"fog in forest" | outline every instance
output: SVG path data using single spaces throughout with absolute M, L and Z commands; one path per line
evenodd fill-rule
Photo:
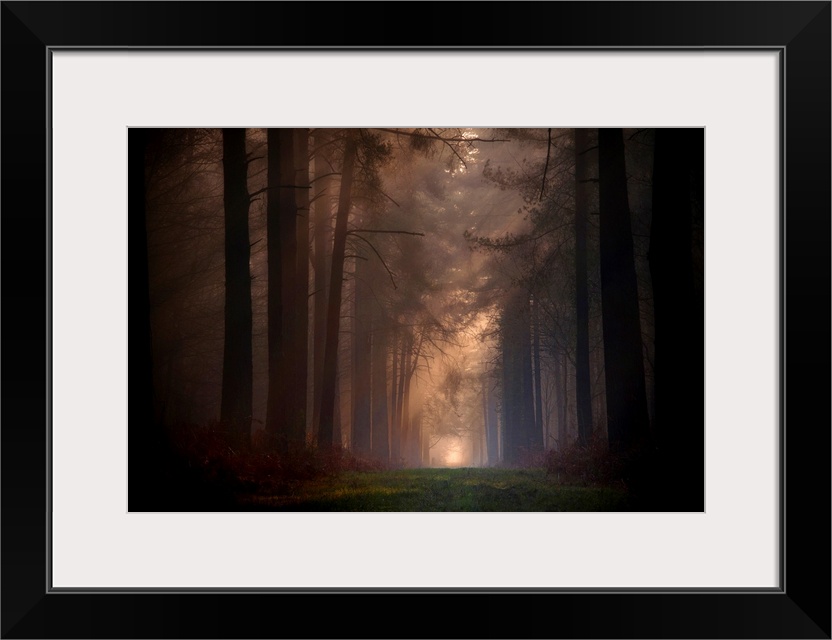
M 152 459 L 166 470 L 155 483 L 182 482 L 222 487 L 227 494 L 261 491 L 264 476 L 275 481 L 269 490 L 279 494 L 302 467 L 328 473 L 441 468 L 541 469 L 552 482 L 640 492 L 671 466 L 680 477 L 681 505 L 698 504 L 703 478 L 704 388 L 695 377 L 704 360 L 703 139 L 702 129 L 496 129 L 448 128 L 131 129 L 131 167 L 131 261 L 131 359 L 145 364 L 141 412 L 131 412 L 131 464 L 146 484 Z

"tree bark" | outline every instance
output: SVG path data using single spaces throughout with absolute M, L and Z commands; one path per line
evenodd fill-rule
M 545 446 L 544 429 L 542 390 L 542 381 L 540 343 L 539 300 L 536 295 L 533 300 L 532 319 L 532 358 L 534 390 L 534 401 L 535 431 L 542 438 Z
M 333 414 L 333 444 L 339 448 L 344 446 L 343 438 L 342 417 L 342 403 L 341 390 L 342 386 L 341 379 L 343 367 L 340 362 L 336 367 L 335 390 L 335 398 Z
M 371 450 L 371 405 L 372 317 L 368 310 L 372 300 L 368 280 L 368 265 L 365 259 L 357 258 L 354 277 L 355 286 L 354 305 L 353 355 L 352 398 L 352 451 L 364 455 L 369 454 Z
M 393 329 L 391 350 L 392 354 L 391 379 L 391 405 L 390 444 L 390 460 L 396 462 L 400 459 L 400 432 L 398 426 L 398 352 L 399 345 L 398 334 L 398 327 L 394 324 Z
M 401 428 L 405 459 L 408 464 L 412 466 L 415 462 L 414 449 L 413 417 L 410 410 L 410 393 L 412 377 L 414 370 L 410 363 L 415 360 L 412 348 L 412 337 L 408 344 L 408 350 L 404 357 L 404 362 L 406 365 L 403 381 L 403 392 L 401 404 L 402 408 L 402 419 Z
M 281 250 L 281 288 L 283 319 L 283 348 L 285 372 L 283 376 L 284 380 L 282 423 L 278 431 L 278 447 L 283 449 L 303 441 L 298 437 L 302 431 L 304 404 L 297 394 L 298 386 L 296 378 L 300 364 L 298 343 L 303 339 L 298 333 L 299 317 L 306 314 L 306 306 L 298 307 L 298 210 L 296 197 L 295 134 L 294 129 L 280 128 L 278 132 L 280 157 L 278 190 L 280 211 L 279 215 Z
M 284 312 L 286 295 L 284 291 L 285 267 L 287 260 L 285 254 L 285 227 L 280 185 L 284 170 L 282 166 L 285 153 L 281 148 L 282 140 L 278 129 L 267 129 L 267 241 L 268 249 L 267 266 L 268 288 L 267 304 L 268 326 L 268 387 L 266 429 L 271 446 L 285 447 L 286 404 L 285 399 L 288 383 L 287 355 L 284 351 L 286 347 L 284 333 Z
M 308 275 L 304 276 L 299 267 L 299 256 L 303 254 L 304 267 L 308 259 L 308 252 L 299 251 L 298 224 L 296 129 L 269 129 L 267 133 L 268 158 L 267 175 L 268 302 L 268 338 L 269 382 L 266 429 L 272 443 L 281 451 L 286 451 L 288 447 L 302 445 L 305 433 L 306 390 L 306 349 L 308 313 L 307 285 Z M 304 237 L 308 239 L 308 230 Z
M 412 343 L 412 336 L 409 331 L 401 338 L 401 350 L 400 365 L 396 406 L 397 410 L 393 426 L 394 432 L 394 439 L 398 439 L 399 443 L 399 457 L 393 460 L 397 462 L 407 459 L 407 445 L 405 427 L 405 414 L 404 403 L 407 372 L 409 367 L 409 355 Z
M 422 432 L 422 416 L 421 407 L 414 412 L 412 423 L 413 451 L 413 462 L 414 466 L 419 467 L 423 466 L 424 462 L 423 453 L 424 452 Z
M 581 446 L 588 446 L 591 437 L 592 427 L 592 413 L 589 352 L 589 301 L 587 279 L 587 224 L 588 204 L 586 190 L 586 183 L 589 177 L 587 153 L 589 135 L 587 129 L 577 128 L 575 132 L 575 173 L 576 177 L 575 224 L 576 247 L 575 252 L 576 294 L 576 356 L 575 360 L 577 417 L 579 440 Z
M 348 134 L 344 155 L 333 248 L 329 295 L 327 310 L 325 350 L 323 368 L 320 425 L 318 435 L 318 447 L 323 448 L 331 448 L 333 440 L 333 428 L 335 397 L 335 383 L 338 355 L 341 299 L 348 219 L 351 202 L 351 194 L 356 145 L 352 136 Z
M 609 446 L 612 451 L 621 452 L 631 450 L 648 434 L 648 418 L 637 287 L 625 167 L 622 129 L 599 129 L 600 236 L 603 326 Z
M 484 457 L 486 457 L 488 463 L 494 462 L 490 453 L 491 445 L 491 441 L 489 425 L 490 423 L 488 408 L 488 391 L 487 376 L 484 372 L 481 376 L 482 397 L 483 427 L 486 443 Z
M 373 456 L 386 461 L 389 457 L 389 423 L 387 393 L 388 327 L 379 311 L 374 319 L 373 324 L 374 328 L 372 350 L 373 363 L 372 380 L 372 444 L 371 448 Z
M 567 397 L 566 380 L 567 374 L 565 365 L 566 359 L 565 354 L 559 351 L 555 355 L 555 360 L 553 370 L 553 378 L 556 395 L 557 415 L 558 451 L 564 451 L 569 447 L 567 425 Z
M 315 134 L 315 159 L 314 164 L 315 174 L 314 225 L 313 240 L 314 248 L 313 343 L 313 432 L 317 433 L 320 426 L 320 415 L 323 375 L 323 367 L 326 333 L 326 309 L 328 298 L 330 255 L 332 248 L 331 226 L 332 182 L 329 168 L 322 151 L 325 139 L 324 135 L 319 128 Z
M 221 407 L 220 420 L 229 430 L 237 444 L 245 447 L 249 446 L 252 412 L 253 377 L 252 368 L 252 312 L 250 262 L 249 214 L 250 198 L 247 186 L 246 129 L 222 129 L 225 226 L 225 278 L 224 343 Z
M 525 462 L 526 456 L 542 448 L 542 431 L 539 435 L 535 429 L 531 351 L 530 313 L 528 295 L 524 290 L 514 294 L 509 298 L 503 317 L 503 413 L 505 421 L 504 460 L 510 464 L 519 464 Z
M 499 461 L 499 429 L 496 404 L 496 398 L 490 384 L 490 379 L 487 375 L 484 381 L 484 393 L 486 401 L 487 428 L 486 435 L 487 461 L 489 465 L 496 465 Z
M 292 397 L 294 418 L 291 439 L 296 444 L 305 443 L 307 426 L 309 315 L 309 244 L 310 240 L 309 215 L 309 130 L 305 128 L 293 129 L 294 154 L 293 161 L 294 170 L 293 180 L 296 211 L 296 234 L 295 299 L 292 309 L 294 313 L 293 348 L 294 387 Z
M 517 382 L 519 378 L 517 374 L 516 353 L 516 348 L 507 329 L 504 329 L 502 349 L 502 383 L 503 453 L 503 460 L 509 464 L 516 464 L 519 459 L 518 429 L 519 401 L 518 396 L 519 392 Z
M 521 372 L 522 376 L 522 393 L 521 397 L 522 407 L 523 438 L 522 445 L 526 456 L 539 452 L 542 448 L 542 430 L 538 430 L 535 418 L 534 395 L 534 378 L 532 362 L 531 311 L 528 292 L 523 291 L 518 296 L 518 302 L 523 320 L 519 325 L 521 332 L 519 338 Z

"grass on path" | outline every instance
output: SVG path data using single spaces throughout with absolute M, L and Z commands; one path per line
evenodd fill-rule
M 296 483 L 277 494 L 256 493 L 240 497 L 240 507 L 246 510 L 324 512 L 342 511 L 389 512 L 478 512 L 631 511 L 634 507 L 625 489 L 568 486 L 560 484 L 541 469 L 525 469 L 461 468 L 457 469 L 417 469 L 365 472 L 349 472 L 332 477 Z

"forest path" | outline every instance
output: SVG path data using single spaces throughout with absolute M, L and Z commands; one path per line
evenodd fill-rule
M 634 506 L 626 491 L 618 488 L 562 486 L 540 469 L 440 468 L 365 472 L 352 472 L 334 477 L 299 483 L 275 495 L 256 494 L 240 497 L 240 506 L 245 510 L 323 512 L 345 511 L 382 512 L 514 512 L 633 511 Z

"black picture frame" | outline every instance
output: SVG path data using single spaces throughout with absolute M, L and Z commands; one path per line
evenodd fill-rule
M 320 637 L 689 638 L 830 638 L 830 565 L 830 47 L 830 2 L 524 2 L 396 3 L 395 13 L 388 4 L 348 2 L 2 2 L 2 291 L 3 315 L 2 499 L 1 628 L 3 638 L 190 638 Z M 781 506 L 781 588 L 761 591 L 525 591 L 449 592 L 428 590 L 289 593 L 56 593 L 49 590 L 47 556 L 49 457 L 49 291 L 47 273 L 49 251 L 48 179 L 50 162 L 48 93 L 50 50 L 62 47 L 99 48 L 150 47 L 313 47 L 426 47 L 480 49 L 507 47 L 770 49 L 779 51 L 783 78 L 782 177 L 784 184 L 781 257 L 784 303 L 781 312 Z

